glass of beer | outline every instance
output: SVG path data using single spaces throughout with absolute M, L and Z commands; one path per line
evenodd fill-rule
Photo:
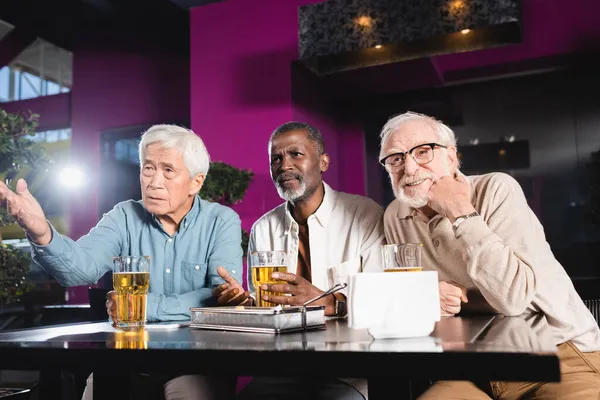
M 256 301 L 258 307 L 272 307 L 277 305 L 277 304 L 263 300 L 262 296 L 265 292 L 259 287 L 263 284 L 287 283 L 284 281 L 276 280 L 272 279 L 272 273 L 277 272 L 287 272 L 287 252 L 283 251 L 253 251 L 250 255 L 251 278 L 255 289 Z M 269 295 L 283 295 L 280 293 L 266 292 Z
M 422 271 L 422 243 L 405 243 L 401 244 L 388 244 L 381 247 L 384 268 L 384 272 L 407 272 Z
M 123 328 L 144 327 L 146 320 L 146 315 L 147 295 L 150 283 L 150 256 L 121 256 L 119 257 L 113 257 L 113 286 L 116 293 L 116 302 L 117 314 L 116 323 L 117 327 Z

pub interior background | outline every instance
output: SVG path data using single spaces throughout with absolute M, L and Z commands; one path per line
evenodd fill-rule
M 378 162 L 380 128 L 390 116 L 412 109 L 441 119 L 456 131 L 465 174 L 503 171 L 518 179 L 531 207 L 541 221 L 552 250 L 586 298 L 597 298 L 600 270 L 594 250 L 600 245 L 600 165 L 592 165 L 591 153 L 600 151 L 600 65 L 599 61 L 600 29 L 595 18 L 600 10 L 600 3 L 590 0 L 553 1 L 543 0 L 440 0 L 450 13 L 467 13 L 472 9 L 503 13 L 502 7 L 515 6 L 519 11 L 514 25 L 489 44 L 475 40 L 478 30 L 453 32 L 438 41 L 449 46 L 446 50 L 424 40 L 422 48 L 406 46 L 407 56 L 393 59 L 386 46 L 352 50 L 357 57 L 337 58 L 310 52 L 310 35 L 300 35 L 302 12 L 312 5 L 328 2 L 336 17 L 320 19 L 325 26 L 345 18 L 358 26 L 353 32 L 367 35 L 379 27 L 373 13 L 360 14 L 382 3 L 395 5 L 402 13 L 411 14 L 417 1 L 337 0 L 148 0 L 142 5 L 132 0 L 67 0 L 56 3 L 42 0 L 3 0 L 0 5 L 0 108 L 12 113 L 32 111 L 41 115 L 35 140 L 44 146 L 55 162 L 47 180 L 56 183 L 39 192 L 41 204 L 59 231 L 76 239 L 88 232 L 116 202 L 130 198 L 140 199 L 136 142 L 142 130 L 155 123 L 175 123 L 187 126 L 203 137 L 213 161 L 223 161 L 256 174 L 243 201 L 235 206 L 247 231 L 258 217 L 281 202 L 270 180 L 266 144 L 274 127 L 294 119 L 314 124 L 323 132 L 332 164 L 324 179 L 337 190 L 369 196 L 384 207 L 394 198 L 385 172 Z M 64 288 L 33 265 L 29 277 L 36 286 L 17 301 L 0 307 L 0 330 L 99 318 L 89 306 L 88 287 Z M 29 251 L 22 230 L 14 225 L 0 228 L 3 242 Z M 36 380 L 36 376 L 2 372 L 0 384 Z M 67 166 L 79 169 L 79 186 L 60 183 Z M 347 35 L 346 41 L 334 38 L 337 44 L 351 49 L 357 36 Z M 109 287 L 103 278 L 95 287 Z

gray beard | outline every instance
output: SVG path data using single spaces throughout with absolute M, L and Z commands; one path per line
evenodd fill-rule
M 424 195 L 416 197 L 408 197 L 403 188 L 397 190 L 395 194 L 397 199 L 401 202 L 408 205 L 409 207 L 417 209 L 424 207 L 428 204 L 429 199 L 428 199 L 427 195 Z
M 296 201 L 304 195 L 306 191 L 306 186 L 304 181 L 302 181 L 299 188 L 296 190 L 286 190 L 281 187 L 279 183 L 276 183 L 276 188 L 280 197 L 287 201 Z

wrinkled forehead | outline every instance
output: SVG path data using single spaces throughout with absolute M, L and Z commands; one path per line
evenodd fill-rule
M 304 148 L 312 144 L 308 137 L 308 133 L 303 130 L 296 130 L 278 134 L 271 138 L 269 145 L 269 153 L 274 153 L 281 152 L 287 150 L 291 148 Z
M 439 141 L 438 135 L 433 125 L 425 121 L 416 120 L 414 121 L 406 121 L 401 124 L 392 132 L 388 136 L 382 144 L 381 151 L 381 155 L 385 155 L 400 152 L 404 152 L 409 150 L 415 146 L 425 143 L 431 143 Z
M 144 156 L 145 160 L 159 160 L 163 162 L 178 163 L 183 163 L 183 155 L 179 150 L 174 147 L 170 147 L 162 142 L 154 142 L 147 146 Z

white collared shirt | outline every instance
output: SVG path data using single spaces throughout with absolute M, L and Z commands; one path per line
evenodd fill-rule
M 335 191 L 324 182 L 324 199 L 315 213 L 308 218 L 309 245 L 311 265 L 312 284 L 322 290 L 326 290 L 335 284 L 345 282 L 350 273 L 383 271 L 381 247 L 385 243 L 385 239 L 382 219 L 384 211 L 376 202 L 367 197 Z M 288 272 L 296 273 L 298 256 L 299 226 L 290 213 L 286 202 L 268 212 L 255 222 L 251 230 L 248 248 L 248 256 L 254 251 L 265 250 L 283 250 L 288 252 Z M 251 270 L 248 274 L 248 284 L 250 293 L 254 294 L 254 287 L 251 280 Z M 248 258 L 248 268 L 251 266 Z

